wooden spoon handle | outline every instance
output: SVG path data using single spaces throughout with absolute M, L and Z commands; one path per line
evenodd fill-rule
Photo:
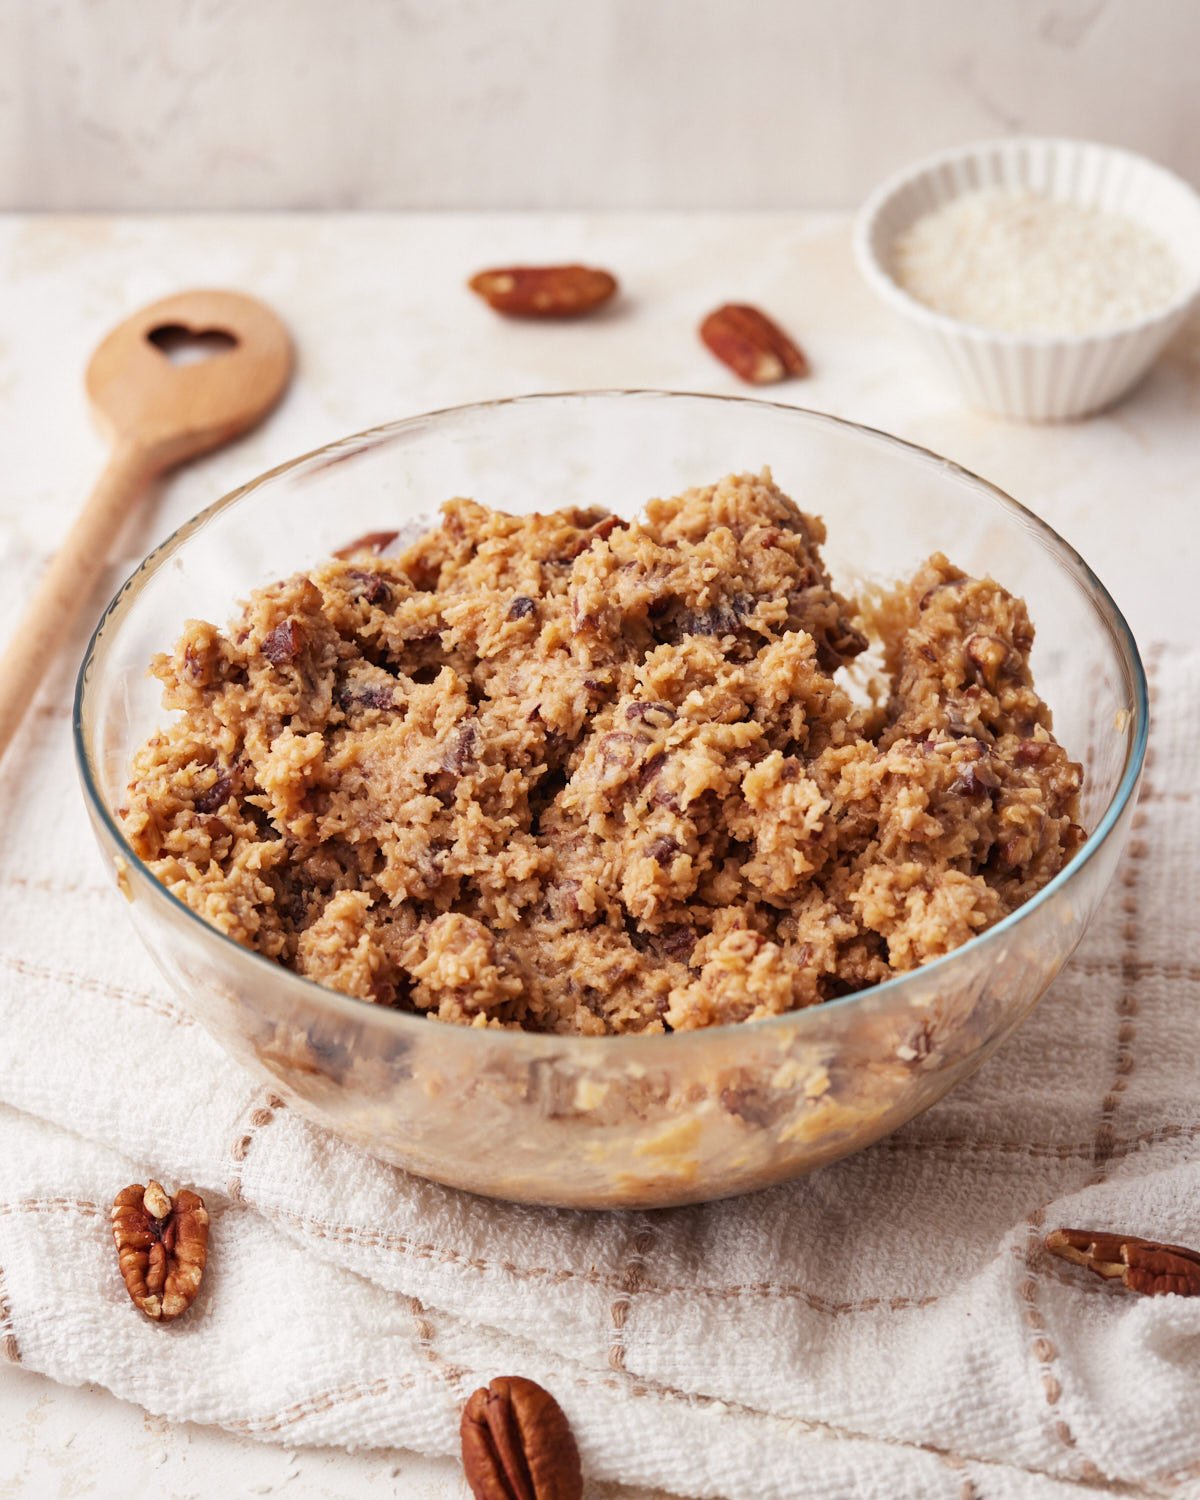
M 140 445 L 118 444 L 86 504 L 43 575 L 0 662 L 0 752 L 2 756 L 21 721 L 54 654 L 105 567 L 111 546 L 141 491 L 157 469 Z

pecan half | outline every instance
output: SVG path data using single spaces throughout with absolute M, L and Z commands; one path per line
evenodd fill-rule
M 1177 1294 L 1183 1296 L 1200 1296 L 1200 1252 L 1182 1246 L 1157 1242 L 1136 1237 L 1084 1230 L 1062 1228 L 1053 1231 L 1046 1237 L 1045 1246 L 1050 1253 L 1084 1267 L 1105 1278 L 1120 1278 L 1125 1286 L 1134 1291 L 1149 1295 Z
M 121 1191 L 113 1202 L 111 1221 L 121 1273 L 132 1302 L 152 1320 L 170 1321 L 185 1312 L 197 1295 L 207 1260 L 209 1218 L 202 1199 L 191 1191 L 181 1190 L 172 1199 L 157 1181 L 151 1180 L 147 1185 L 135 1184 Z
M 617 289 L 617 280 L 608 271 L 573 264 L 556 266 L 499 268 L 479 272 L 467 284 L 497 312 L 514 317 L 557 318 L 578 316 L 591 312 L 611 299 Z
M 515 1377 L 498 1377 L 472 1394 L 464 1409 L 460 1427 L 464 1472 L 475 1500 L 581 1500 L 583 1488 L 579 1453 L 568 1421 L 555 1399 L 534 1381 Z
M 746 382 L 756 384 L 774 383 L 792 376 L 805 376 L 809 368 L 807 360 L 802 352 L 775 323 L 757 308 L 746 304 L 726 304 L 709 314 L 700 325 L 700 337 L 712 353 Z

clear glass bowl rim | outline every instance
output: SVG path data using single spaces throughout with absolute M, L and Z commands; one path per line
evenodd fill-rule
M 195 925 L 201 942 L 223 945 L 230 962 L 245 966 L 249 985 L 260 975 L 272 983 L 295 986 L 297 1000 L 350 1020 L 392 1027 L 398 1037 L 439 1023 L 328 989 L 241 945 L 211 926 L 160 883 L 130 845 L 99 788 L 84 727 L 90 671 L 102 648 L 105 628 L 131 608 L 147 581 L 209 520 L 266 484 L 315 459 L 380 441 L 439 419 L 462 418 L 494 408 L 564 402 L 679 400 L 770 408 L 816 426 L 840 429 L 933 463 L 956 477 L 979 487 L 1041 537 L 1055 556 L 1098 603 L 1123 665 L 1134 706 L 1135 727 L 1117 788 L 1096 827 L 1070 861 L 1040 892 L 985 932 L 931 963 L 875 986 L 817 1005 L 752 1022 L 753 1033 L 819 1031 L 822 1016 L 889 995 L 899 1000 L 906 985 L 947 969 L 966 954 L 982 953 L 1070 884 L 1113 832 L 1136 789 L 1148 744 L 1149 706 L 1146 674 L 1132 631 L 1109 592 L 1075 548 L 1042 519 L 990 481 L 931 450 L 871 426 L 807 408 L 750 397 L 641 388 L 616 388 L 534 393 L 445 407 L 375 426 L 332 441 L 282 463 L 242 484 L 194 515 L 144 558 L 106 606 L 89 640 L 77 674 L 72 719 L 75 757 L 87 801 L 127 861 L 146 880 L 151 898 Z M 709 1045 L 714 1034 L 745 1034 L 749 1023 L 741 1022 L 681 1032 L 604 1037 L 585 1037 L 482 1027 L 455 1027 L 458 1036 L 476 1036 L 481 1047 L 560 1055 L 566 1050 L 615 1063 L 680 1056 L 680 1048 Z

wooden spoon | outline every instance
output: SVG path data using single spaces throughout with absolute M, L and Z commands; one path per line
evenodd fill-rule
M 112 331 L 94 352 L 85 376 L 92 413 L 112 445 L 109 463 L 39 584 L 0 664 L 0 756 L 4 753 L 54 653 L 105 566 L 110 546 L 151 479 L 191 458 L 229 442 L 258 423 L 277 404 L 290 379 L 294 361 L 290 335 L 275 314 L 255 299 L 231 291 L 191 291 L 172 296 L 140 310 Z M 196 363 L 173 363 L 165 350 L 188 334 L 201 343 L 224 346 Z

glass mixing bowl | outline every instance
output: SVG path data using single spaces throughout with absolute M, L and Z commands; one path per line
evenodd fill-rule
M 1113 601 L 1076 552 L 1043 523 L 993 486 L 927 451 L 828 416 L 758 401 L 650 392 L 600 392 L 529 397 L 437 412 L 350 437 L 275 469 L 208 508 L 145 560 L 104 613 L 80 668 L 75 705 L 76 745 L 88 806 L 105 858 L 166 981 L 214 1036 L 299 1110 L 377 1156 L 444 1183 L 505 1199 L 579 1207 L 644 1207 L 710 1199 L 775 1184 L 865 1147 L 926 1109 L 982 1063 L 1027 1015 L 1073 951 L 1107 886 L 1128 830 L 1148 732 L 1146 685 L 1134 640 Z M 1090 835 L 1065 870 L 1024 907 L 948 956 L 871 990 L 760 1022 L 666 1035 L 584 1038 L 462 1028 L 375 1006 L 322 988 L 219 935 L 158 884 L 124 840 L 118 817 L 133 751 L 166 717 L 146 665 L 195 616 L 223 623 L 251 588 L 308 566 L 363 532 L 429 523 L 442 499 L 459 494 L 514 512 L 597 504 L 631 516 L 647 498 L 765 465 L 799 503 L 828 522 L 827 562 L 841 587 L 906 576 L 935 549 L 969 572 L 988 573 L 1027 600 L 1037 633 L 1032 666 L 1062 743 L 1085 764 L 1084 820 Z

